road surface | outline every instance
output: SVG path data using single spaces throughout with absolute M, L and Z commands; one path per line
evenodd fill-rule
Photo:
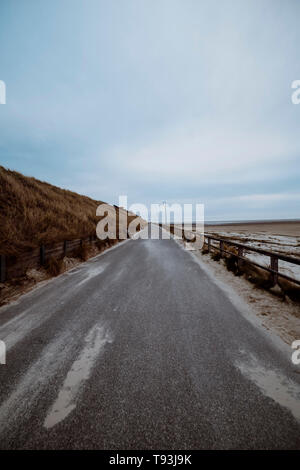
M 130 240 L 94 258 L 20 298 L 18 302 L 0 310 L 0 339 L 7 343 L 7 364 L 0 366 L 0 449 L 58 449 L 62 448 L 133 449 L 300 448 L 300 367 L 292 364 L 289 350 L 279 347 L 269 334 L 242 314 L 189 253 L 172 240 Z

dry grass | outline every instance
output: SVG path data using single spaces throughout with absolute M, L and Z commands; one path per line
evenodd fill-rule
M 86 261 L 89 257 L 89 250 L 87 245 L 86 244 L 82 244 L 82 245 L 78 247 L 78 248 L 73 251 L 73 257 L 80 259 L 82 261 Z
M 57 276 L 61 273 L 63 265 L 63 261 L 62 258 L 57 259 L 53 257 L 51 257 L 48 262 L 46 267 L 46 271 L 52 276 Z
M 66 239 L 83 238 L 95 232 L 96 225 L 100 218 L 96 216 L 96 208 L 101 202 L 52 185 L 34 178 L 25 176 L 17 172 L 8 170 L 0 166 L 0 254 L 15 255 L 43 244 L 61 241 Z
M 218 251 L 215 251 L 211 252 L 211 258 L 215 261 L 220 261 L 221 257 L 220 253 Z

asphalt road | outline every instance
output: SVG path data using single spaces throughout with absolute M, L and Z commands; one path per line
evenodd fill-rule
M 144 449 L 300 448 L 300 367 L 291 363 L 291 350 L 278 346 L 268 333 L 248 319 L 206 273 L 190 254 L 172 240 L 130 240 L 23 296 L 13 305 L 0 309 L 0 338 L 7 344 L 7 365 L 0 365 L 0 449 L 22 448 L 39 449 L 53 448 Z

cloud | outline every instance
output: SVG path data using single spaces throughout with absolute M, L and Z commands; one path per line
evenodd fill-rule
M 300 144 L 285 133 L 268 130 L 244 130 L 237 127 L 233 128 L 218 124 L 205 126 L 200 122 L 185 125 L 168 131 L 158 138 L 129 146 L 118 146 L 112 149 L 108 159 L 120 167 L 121 171 L 127 171 L 144 181 L 149 181 L 155 178 L 166 181 L 172 181 L 179 184 L 185 182 L 194 184 L 195 182 L 216 183 L 234 182 L 238 178 L 246 182 L 249 178 L 253 181 L 260 180 L 263 176 L 267 178 L 283 165 L 294 159 L 300 152 Z
M 6 81 L 9 98 L 0 111 L 0 141 L 1 163 L 20 171 L 108 202 L 117 202 L 118 194 L 126 194 L 134 202 L 183 201 L 187 199 L 206 203 L 207 213 L 224 217 L 268 217 L 276 212 L 278 217 L 298 214 L 297 200 L 283 195 L 298 189 L 300 174 L 299 107 L 291 103 L 291 82 L 300 78 L 299 59 L 299 24 L 300 3 L 287 0 L 284 5 L 279 1 L 206 0 L 196 1 L 166 0 L 162 2 L 142 2 L 138 0 L 113 2 L 90 0 L 88 9 L 83 0 L 66 1 L 54 0 L 46 5 L 35 2 L 18 3 L 13 9 L 8 3 L 1 11 L 0 32 L 1 79 Z

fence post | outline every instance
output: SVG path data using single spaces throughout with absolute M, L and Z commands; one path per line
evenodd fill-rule
M 40 265 L 43 266 L 45 265 L 45 247 L 46 246 L 42 245 L 40 247 Z
M 238 260 L 237 265 L 238 263 L 238 268 L 241 268 L 242 260 L 239 258 L 243 256 L 243 251 L 245 250 L 241 247 L 238 247 Z
M 67 240 L 64 240 L 63 247 L 63 251 L 65 257 L 67 253 Z
M 210 253 L 211 249 L 211 240 L 209 237 L 208 239 L 207 245 L 208 249 L 208 253 Z
M 5 282 L 6 278 L 6 260 L 5 255 L 0 255 L 0 283 Z
M 271 264 L 271 269 L 276 272 L 272 272 L 271 274 L 271 278 L 273 285 L 276 285 L 278 281 L 278 259 L 276 256 L 272 255 L 270 257 Z
M 220 242 L 220 256 L 223 257 L 224 243 L 221 239 Z

